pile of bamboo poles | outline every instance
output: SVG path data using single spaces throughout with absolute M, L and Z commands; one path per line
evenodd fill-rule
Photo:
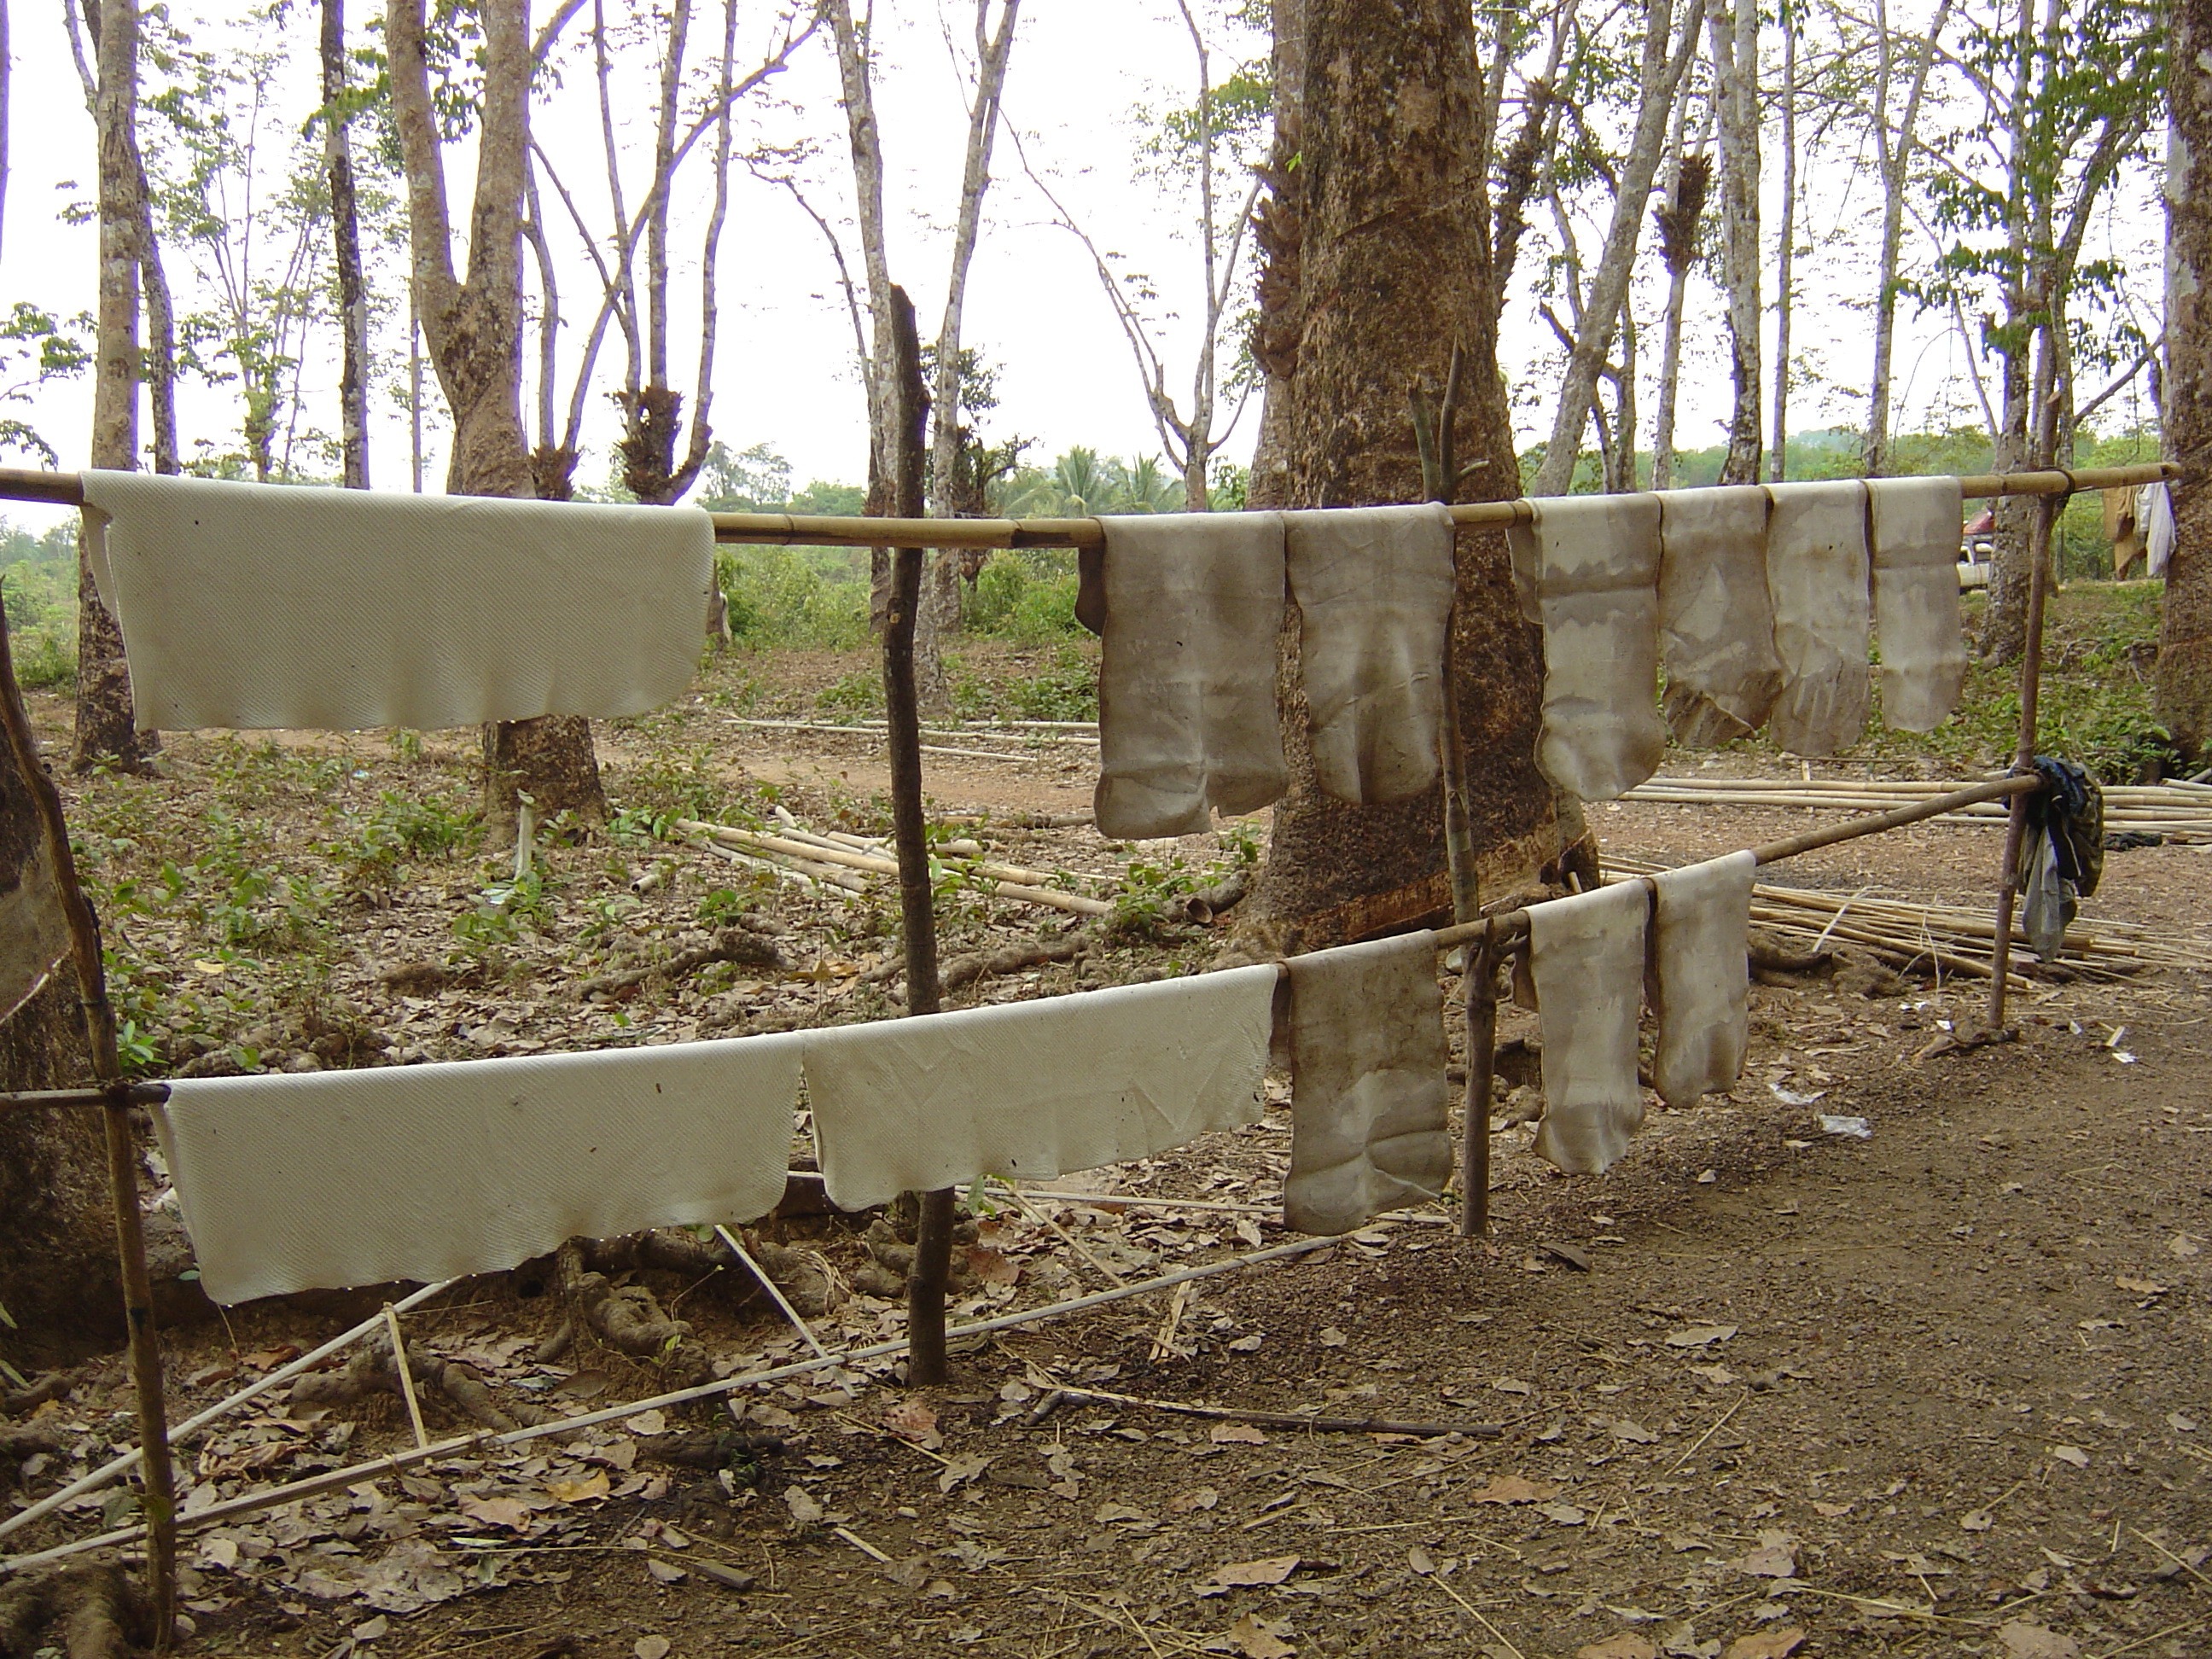
M 826 886 L 858 894 L 872 891 L 872 878 L 896 878 L 899 869 L 891 850 L 883 841 L 838 831 L 817 835 L 785 813 L 775 833 L 680 818 L 676 827 L 713 854 L 732 863 L 763 871 L 817 891 Z M 1115 908 L 1111 902 L 1054 888 L 1054 874 L 988 860 L 980 842 L 957 840 L 940 842 L 932 850 L 939 856 L 960 861 L 959 868 L 975 890 L 994 897 L 1046 907 L 1086 917 L 1110 915 Z
M 1622 795 L 1622 800 L 1657 804 L 1815 809 L 1854 811 L 1878 811 L 1948 793 L 1960 787 L 1956 782 L 1879 779 L 1838 780 L 1655 777 Z M 2154 833 L 2166 836 L 2212 835 L 2212 785 L 2172 781 L 2150 786 L 2109 786 L 2102 790 L 2108 830 Z M 2002 801 L 1989 801 L 1942 813 L 1942 820 L 2003 825 L 2008 810 Z
M 1018 763 L 1050 757 L 1056 748 L 1097 749 L 1095 722 L 1007 720 L 925 726 L 921 731 L 922 753 L 961 758 Z M 836 736 L 861 736 L 888 742 L 888 729 L 885 722 L 871 720 L 844 723 L 768 719 L 742 719 L 734 723 L 749 729 Z M 978 741 L 1000 745 L 996 748 L 973 747 Z
M 1996 921 L 1988 908 L 1917 902 L 1862 892 L 1849 895 L 1759 883 L 1753 890 L 1751 919 L 1754 925 L 1792 942 L 1852 945 L 1894 966 L 1985 980 L 1990 979 Z M 2156 968 L 2212 972 L 2212 943 L 2122 921 L 2081 919 L 2067 930 L 2065 952 L 2058 963 L 2047 964 L 2023 959 L 2027 937 L 2017 922 L 2011 928 L 2013 983 L 2032 977 L 2115 979 Z M 1607 854 L 1607 869 L 1626 876 L 1653 873 L 1662 866 L 1649 861 Z

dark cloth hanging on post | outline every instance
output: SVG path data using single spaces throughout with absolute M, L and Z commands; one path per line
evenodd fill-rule
M 2102 795 L 2096 783 L 2081 767 L 2063 759 L 2038 756 L 2032 763 L 2044 787 L 2026 801 L 2027 833 L 2022 852 L 2023 878 L 2021 921 L 2030 944 L 2042 961 L 2054 961 L 2063 951 L 2065 928 L 2077 915 L 2077 897 L 2093 895 L 2101 877 L 2104 848 Z

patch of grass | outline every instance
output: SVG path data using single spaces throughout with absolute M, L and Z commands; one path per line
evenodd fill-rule
M 1053 720 L 1093 720 L 1097 719 L 1098 659 L 1096 649 L 1071 640 L 1057 647 L 1045 664 L 1024 671 L 984 678 L 963 675 L 956 680 L 954 690 L 955 711 L 963 717 Z
M 827 713 L 857 716 L 879 714 L 884 710 L 884 696 L 881 669 L 872 667 L 855 671 L 842 677 L 817 694 L 815 700 L 817 708 Z

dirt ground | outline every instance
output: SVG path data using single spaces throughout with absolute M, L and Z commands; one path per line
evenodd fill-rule
M 2193 976 L 2157 972 L 2124 983 L 2043 986 L 2015 1000 L 2019 1042 L 1921 1057 L 1983 994 L 1971 981 L 1860 996 L 1821 980 L 1754 988 L 1751 1063 L 1733 1095 L 1654 1117 L 1631 1158 L 1602 1179 L 1566 1179 L 1529 1155 L 1525 1125 L 1495 1136 L 1492 1238 L 1463 1240 L 1436 1212 L 1407 1216 L 1307 1253 L 957 1345 L 951 1388 L 910 1395 L 887 1356 L 735 1395 L 614 1423 L 571 1440 L 474 1449 L 187 1538 L 188 1654 L 603 1659 L 947 1652 L 1055 1659 L 1182 1655 L 1698 1656 L 2195 1656 L 2212 1653 L 2212 1005 Z M 316 1054 L 315 1021 L 371 1054 L 442 1058 L 880 1017 L 896 1009 L 871 970 L 892 948 L 870 901 L 766 889 L 785 963 L 579 997 L 574 986 L 713 934 L 694 915 L 726 872 L 688 849 L 617 838 L 544 855 L 556 892 L 533 927 L 454 956 L 453 918 L 482 911 L 488 872 L 466 862 L 404 861 L 370 899 L 333 884 L 311 996 L 295 996 L 301 945 L 210 946 L 207 915 L 149 900 L 125 921 L 161 1007 L 199 1000 L 158 1030 L 149 1070 Z M 1274 1077 L 1267 1121 L 1162 1158 L 980 1206 L 954 1314 L 963 1322 L 1285 1241 L 1273 1206 L 1289 1150 L 1285 1079 Z M 305 737 L 274 749 L 213 738 L 178 741 L 172 783 L 96 781 L 73 803 L 118 884 L 155 880 L 162 832 L 146 816 L 259 809 L 300 848 L 395 792 L 462 788 L 460 747 Z M 807 823 L 863 822 L 883 776 L 875 739 L 763 729 L 713 686 L 674 722 L 611 733 L 604 751 L 617 804 L 705 775 L 760 784 Z M 671 1386 L 655 1364 L 585 1347 L 540 1364 L 533 1346 L 562 1320 L 559 1297 L 517 1275 L 459 1286 L 407 1318 L 410 1338 L 473 1367 L 500 1400 L 595 1407 Z M 185 1452 L 194 1505 L 412 1444 L 398 1399 L 295 1408 L 279 1391 Z M 1843 845 L 1762 878 L 1949 902 L 1986 902 L 1999 847 L 1989 829 L 1937 825 Z M 251 1308 L 172 1333 L 167 1366 L 181 1417 L 343 1328 L 362 1309 Z M 1061 744 L 1011 760 L 933 757 L 930 790 L 942 810 L 1074 811 L 1087 805 L 1093 751 Z M 62 1448 L 0 1491 L 0 1517 L 130 1441 L 124 1370 L 108 1355 L 30 1419 Z M 1608 850 L 1680 863 L 1819 822 L 1808 812 L 1622 805 L 1596 814 Z M 643 1270 L 723 1376 L 805 1359 L 801 1340 L 754 1297 Z M 2202 884 L 2212 848 L 2171 845 L 2114 854 L 2089 914 L 2209 934 Z M 1202 964 L 1212 945 L 1203 929 L 1173 927 L 973 985 L 963 999 L 1029 996 Z M 832 1346 L 896 1337 L 898 1304 L 869 1291 L 860 1224 L 816 1213 L 765 1223 L 758 1236 L 815 1255 L 850 1291 L 817 1330 Z M 1082 827 L 1005 834 L 1000 857 L 1125 885 L 1166 849 L 1110 848 Z M 1448 1426 L 1444 1436 L 1289 1428 L 1165 1411 L 1176 1403 Z M 948 955 L 1073 926 L 975 903 L 955 908 Z M 130 1517 L 98 1494 L 0 1545 L 43 1547 Z M 422 1402 L 433 1437 L 472 1427 L 435 1395 Z M 1235 854 L 1206 837 L 1179 849 L 1193 872 Z M 1222 1206 L 1176 1212 L 1137 1201 L 1172 1194 Z

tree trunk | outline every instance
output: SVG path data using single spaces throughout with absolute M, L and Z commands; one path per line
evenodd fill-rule
M 1893 133 L 1888 113 L 1889 85 L 1893 71 L 1894 49 L 1883 0 L 1875 0 L 1876 78 L 1875 87 L 1875 132 L 1884 191 L 1882 230 L 1877 264 L 1873 364 L 1869 385 L 1868 423 L 1863 441 L 1864 471 L 1869 477 L 1887 477 L 1891 465 L 1889 447 L 1896 306 L 1909 167 L 1925 88 L 1953 0 L 1941 0 L 1918 52 L 1902 117 Z
M 113 1305 L 114 1235 L 106 1198 L 105 1139 L 100 1115 L 93 1110 L 0 1113 L 0 1304 L 22 1329 L 21 1336 L 0 1325 L 0 1355 L 24 1371 L 82 1352 L 70 1338 L 89 1325 L 111 1336 L 120 1309 Z M 80 1085 L 93 1075 L 76 985 L 66 965 L 0 1026 L 0 1089 L 15 1090 Z M 0 893 L 12 894 L 40 851 L 43 833 L 31 792 L 6 744 L 0 744 Z
M 1680 355 L 1688 276 L 1698 257 L 1702 220 L 1712 177 L 1711 161 L 1705 150 L 1714 117 L 1713 100 L 1706 99 L 1695 146 L 1685 149 L 1684 139 L 1693 78 L 1686 75 L 1677 106 L 1664 202 L 1654 211 L 1662 264 L 1669 275 L 1659 380 L 1656 392 L 1652 486 L 1660 491 L 1673 487 L 1674 421 L 1679 392 Z
M 320 50 L 325 118 L 324 146 L 334 238 L 336 284 L 342 340 L 342 359 L 339 387 L 343 483 L 349 489 L 368 489 L 368 319 L 348 116 L 342 107 L 348 89 L 343 0 L 322 0 Z
M 956 217 L 945 310 L 935 346 L 932 402 L 934 420 L 929 470 L 930 510 L 934 516 L 950 516 L 956 509 L 961 427 L 961 341 L 967 280 L 981 229 L 983 203 L 991 180 L 990 159 L 1000 116 L 1000 99 L 1018 14 L 1019 0 L 1003 0 L 995 33 L 988 28 L 989 0 L 976 0 L 977 84 L 969 117 L 960 198 Z M 916 623 L 915 673 L 920 703 L 926 714 L 939 717 L 950 712 L 951 696 L 941 656 L 945 639 L 961 631 L 963 554 L 942 549 L 927 555 Z
M 137 468 L 140 361 L 138 257 L 143 213 L 136 133 L 138 15 L 136 0 L 108 0 L 101 9 L 94 41 L 98 76 L 94 112 L 98 137 L 99 267 L 95 374 L 90 462 L 95 467 L 133 471 Z M 72 763 L 80 772 L 104 765 L 128 771 L 147 770 L 159 738 L 137 732 L 120 631 L 96 592 L 88 563 L 80 556 L 79 674 Z
M 1777 325 L 1773 386 L 1773 414 L 1770 479 L 1778 483 L 1787 477 L 1788 404 L 1790 380 L 1790 350 L 1793 296 L 1794 242 L 1796 228 L 1797 154 L 1796 114 L 1797 55 L 1796 30 L 1789 0 L 1782 0 L 1778 15 L 1784 40 L 1784 76 L 1781 91 L 1781 133 L 1783 150 L 1782 211 L 1777 263 Z
M 1628 296 L 1644 216 L 1657 172 L 1676 93 L 1694 55 L 1706 0 L 1687 0 L 1678 41 L 1674 35 L 1672 0 L 1651 0 L 1648 7 L 1639 78 L 1638 120 L 1630 153 L 1623 164 L 1607 240 L 1578 318 L 1549 441 L 1531 494 L 1553 496 L 1569 491 L 1595 398 L 1597 382 L 1607 362 Z
M 1496 362 L 1496 317 L 1478 130 L 1480 93 L 1469 9 L 1446 0 L 1406 0 L 1385 8 L 1356 0 L 1309 0 L 1303 27 L 1304 120 L 1294 181 L 1301 232 L 1295 366 L 1284 439 L 1283 506 L 1320 507 L 1415 501 L 1424 493 L 1407 391 L 1420 376 L 1439 385 L 1455 339 L 1463 344 L 1472 405 L 1459 453 L 1471 457 L 1469 493 L 1488 500 L 1517 494 L 1510 424 Z M 1322 947 L 1451 911 L 1439 793 L 1385 806 L 1351 806 L 1322 795 L 1316 785 L 1294 650 L 1285 652 L 1281 683 L 1291 793 L 1274 810 L 1273 836 L 1251 907 L 1255 923 L 1281 950 Z M 1461 535 L 1453 661 L 1458 718 L 1475 783 L 1469 805 L 1475 846 L 1491 875 L 1522 875 L 1558 848 L 1551 793 L 1532 760 L 1540 702 L 1538 641 L 1519 616 L 1501 534 Z
M 1732 10 L 1711 14 L 1710 29 L 1718 118 L 1726 310 L 1734 392 L 1728 450 L 1720 480 L 1724 485 L 1756 483 L 1762 451 L 1761 302 L 1759 211 L 1759 114 L 1758 104 L 1758 14 L 1754 0 L 1733 0 Z
M 1252 334 L 1252 352 L 1264 378 L 1261 410 L 1249 485 L 1248 504 L 1252 509 L 1280 508 L 1291 501 L 1287 437 L 1296 388 L 1295 373 L 1303 325 L 1300 292 L 1303 250 L 1302 179 L 1297 167 L 1304 132 L 1305 35 L 1308 0 L 1273 0 L 1272 100 L 1274 132 L 1262 175 L 1268 190 L 1254 214 L 1253 232 L 1261 260 L 1256 281 L 1257 315 Z
M 2017 51 L 2008 119 L 2005 325 L 1997 342 L 2002 362 L 2002 398 L 1994 467 L 1999 473 L 2031 465 L 2032 379 L 2036 330 L 2030 296 L 2031 228 L 2027 170 L 2031 163 L 2032 82 L 2034 45 L 2033 0 L 2020 0 L 2016 26 Z M 1999 663 L 2016 661 L 2024 648 L 2030 580 L 2029 521 L 2034 505 L 2027 498 L 2008 497 L 1996 504 L 1997 537 L 1980 646 L 1984 657 Z
M 2177 536 L 2168 570 L 2157 674 L 2158 714 L 2185 752 L 2197 764 L 2212 743 L 2212 302 L 2206 295 L 2212 276 L 2212 0 L 2174 0 L 2169 57 L 2170 123 L 2165 189 L 2168 229 L 2166 361 L 2163 385 L 2167 453 L 2184 469 L 2173 492 Z
M 483 39 L 483 88 L 465 282 L 455 274 L 441 146 L 424 51 L 424 0 L 390 0 L 386 26 L 394 114 L 406 176 L 414 292 L 430 356 L 454 420 L 447 490 L 452 493 L 530 499 L 537 487 L 520 410 L 521 324 L 520 250 L 532 56 L 526 0 L 485 0 L 480 9 Z M 521 796 L 528 795 L 540 820 L 569 809 L 587 826 L 605 820 L 605 799 L 586 720 L 567 715 L 502 725 L 485 733 L 484 812 L 494 839 L 513 836 Z

